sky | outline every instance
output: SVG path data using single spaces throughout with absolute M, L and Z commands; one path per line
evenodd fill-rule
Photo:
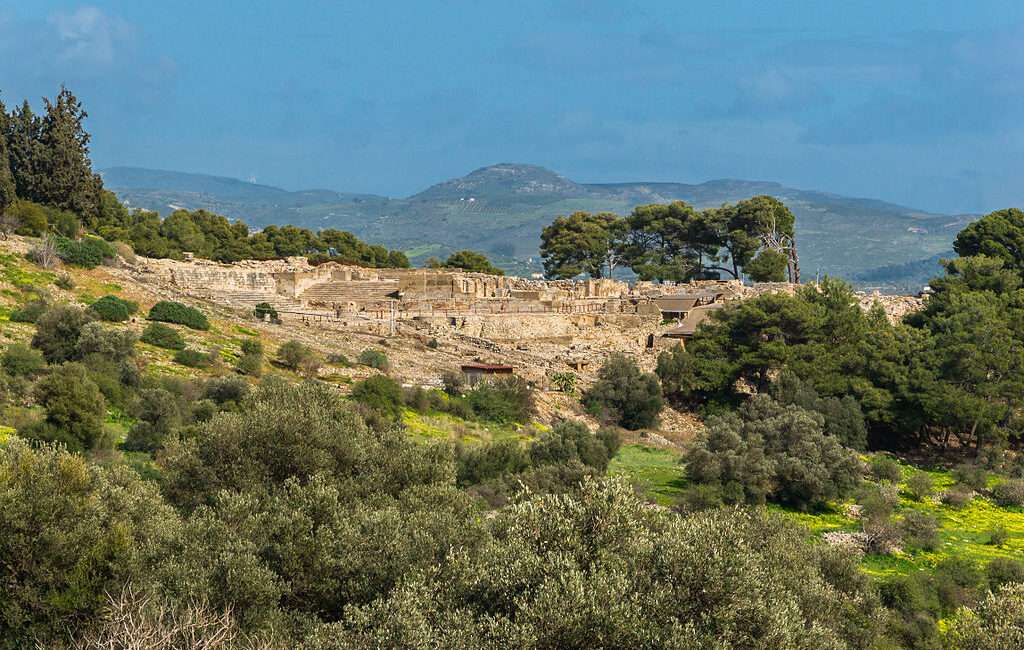
M 293 189 L 321 188 L 402 197 L 485 165 L 508 161 L 543 165 L 579 182 L 650 181 L 698 182 L 719 178 L 777 181 L 794 187 L 876 198 L 941 213 L 980 212 L 1024 204 L 1024 7 L 1018 0 L 751 1 L 425 0 L 358 1 L 96 0 L 88 3 L 41 0 L 0 0 L 0 95 L 9 106 L 28 98 L 35 106 L 65 83 L 88 108 L 94 166 L 127 165 L 225 175 Z

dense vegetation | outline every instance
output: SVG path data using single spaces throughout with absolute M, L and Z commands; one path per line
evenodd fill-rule
M 621 218 L 614 214 L 577 212 L 557 219 L 542 231 L 541 254 L 547 276 L 557 278 L 571 278 L 583 273 L 598 278 L 610 276 L 617 266 L 629 266 L 641 279 L 678 281 L 711 277 L 725 273 L 734 278 L 745 275 L 756 281 L 799 281 L 799 268 L 795 242 L 795 218 L 786 206 L 772 196 L 758 196 L 730 205 L 698 211 L 684 201 L 638 206 L 627 217 Z
M 93 173 L 89 156 L 90 136 L 83 126 L 87 115 L 80 101 L 64 87 L 53 101 L 44 98 L 45 114 L 37 115 L 27 101 L 9 112 L 0 101 L 0 232 L 37 236 L 50 233 L 56 236 L 56 250 L 64 261 L 91 268 L 116 254 L 109 242 L 127 242 L 136 253 L 152 257 L 181 258 L 184 252 L 226 263 L 246 259 L 273 259 L 291 256 L 309 256 L 311 263 L 331 261 L 374 267 L 409 267 L 409 261 L 402 252 L 364 243 L 349 232 L 328 229 L 317 232 L 293 226 L 269 226 L 253 234 L 242 221 L 231 222 L 224 217 L 204 210 L 177 210 L 163 220 L 156 212 L 126 209 L 114 194 L 104 189 L 101 177 Z M 86 231 L 99 237 L 81 237 Z

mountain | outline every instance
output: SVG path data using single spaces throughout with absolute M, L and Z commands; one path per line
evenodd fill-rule
M 348 230 L 366 240 L 405 250 L 414 261 L 466 247 L 485 251 L 507 270 L 519 273 L 539 270 L 538 250 L 540 230 L 556 216 L 580 210 L 626 213 L 639 204 L 684 200 L 700 208 L 741 200 L 759 194 L 770 194 L 785 202 L 797 216 L 797 238 L 804 277 L 825 274 L 841 276 L 864 286 L 893 291 L 911 291 L 920 287 L 927 269 L 936 268 L 935 259 L 950 250 L 953 237 L 974 216 L 934 214 L 877 200 L 786 187 L 774 182 L 721 179 L 697 184 L 632 182 L 592 184 L 579 183 L 536 165 L 503 163 L 478 169 L 462 177 L 443 181 L 405 199 L 325 190 L 292 191 L 223 177 L 126 167 L 103 170 L 104 183 L 129 205 L 168 213 L 177 208 L 203 208 L 246 221 L 253 227 L 289 223 L 315 229 L 332 227 Z

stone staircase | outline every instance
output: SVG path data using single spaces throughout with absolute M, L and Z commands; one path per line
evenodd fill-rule
M 303 311 L 303 303 L 295 299 L 277 294 L 255 291 L 222 291 L 207 297 L 212 300 L 236 306 L 251 308 L 260 303 L 265 302 L 271 304 L 276 310 L 297 311 Z
M 370 302 L 383 302 L 389 300 L 389 295 L 399 290 L 399 284 L 397 280 L 353 280 L 351 281 L 333 281 L 314 285 L 308 288 L 300 295 L 300 299 L 303 303 L 342 304 L 349 302 L 363 303 Z

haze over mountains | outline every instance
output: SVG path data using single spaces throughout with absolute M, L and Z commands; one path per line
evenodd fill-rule
M 580 210 L 628 213 L 635 205 L 683 200 L 701 209 L 768 193 L 785 202 L 797 216 L 797 239 L 805 278 L 818 273 L 836 275 L 863 285 L 894 291 L 916 290 L 938 271 L 937 258 L 950 253 L 953 236 L 974 216 L 934 214 L 881 201 L 792 188 L 770 182 L 723 179 L 696 184 L 631 182 L 596 184 L 579 183 L 536 165 L 503 163 L 473 171 L 465 176 L 441 182 L 409 197 L 396 199 L 375 195 L 322 190 L 291 191 L 225 177 L 117 166 L 103 171 L 104 183 L 130 205 L 168 214 L 176 208 L 205 209 L 246 221 L 252 227 L 289 223 L 314 229 L 333 228 L 348 230 L 370 242 L 405 250 L 414 263 L 432 255 L 440 257 L 455 249 L 472 248 L 489 253 L 501 267 L 520 273 L 539 270 L 538 248 L 541 229 L 556 216 Z

